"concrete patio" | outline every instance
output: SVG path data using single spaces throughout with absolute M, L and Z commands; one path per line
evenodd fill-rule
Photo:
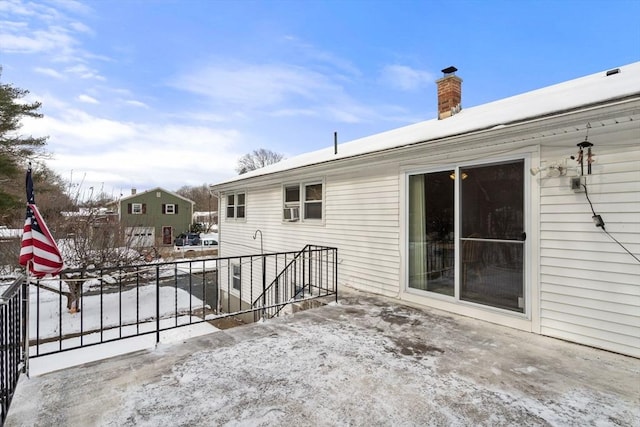
M 451 426 L 549 425 L 560 426 L 640 426 L 640 360 L 432 310 L 411 308 L 389 299 L 351 291 L 341 293 L 339 303 L 260 323 L 237 327 L 176 343 L 34 377 L 22 377 L 5 426 L 323 426 L 418 425 Z

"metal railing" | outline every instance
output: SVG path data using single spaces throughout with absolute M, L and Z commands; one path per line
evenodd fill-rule
M 160 332 L 188 325 L 207 322 L 213 325 L 225 318 L 238 317 L 247 322 L 278 316 L 290 305 L 325 297 L 337 297 L 337 249 L 308 245 L 300 251 L 245 256 L 186 260 L 151 264 L 93 269 L 69 269 L 62 271 L 57 278 L 31 281 L 31 296 L 26 278 L 20 275 L 0 296 L 0 388 L 1 410 L 0 427 L 4 422 L 21 373 L 29 370 L 27 359 L 155 333 L 156 343 L 160 342 Z
M 63 270 L 56 279 L 38 280 L 30 296 L 30 358 L 146 335 L 154 334 L 156 343 L 160 342 L 160 332 L 172 329 L 206 322 L 216 327 L 224 319 L 233 317 L 235 322 L 248 323 L 254 321 L 258 313 L 263 317 L 278 315 L 283 306 L 302 300 L 337 295 L 337 249 L 307 245 L 302 251 L 242 256 L 184 260 L 142 265 L 95 269 Z M 296 275 L 299 269 L 303 275 Z
M 25 357 L 26 325 L 27 308 L 26 301 L 27 284 L 24 277 L 20 276 L 12 282 L 0 297 L 0 417 L 0 426 L 4 424 L 20 375 L 24 370 Z
M 302 250 L 294 254 L 289 261 L 285 258 L 285 266 L 276 276 L 265 289 L 263 293 L 253 301 L 252 306 L 255 310 L 254 315 L 255 321 L 259 318 L 271 318 L 279 315 L 285 307 L 289 307 L 295 303 L 299 304 L 303 301 L 334 295 L 337 302 L 337 249 L 311 245 L 307 245 Z

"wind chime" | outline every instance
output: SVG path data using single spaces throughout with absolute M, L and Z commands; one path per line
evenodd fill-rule
M 576 161 L 580 164 L 581 176 L 584 176 L 585 156 L 584 150 L 587 150 L 586 156 L 587 172 L 588 175 L 591 175 L 592 171 L 592 164 L 595 163 L 595 155 L 592 151 L 593 144 L 588 141 L 588 133 L 590 126 L 589 122 L 587 125 L 587 133 L 584 140 L 576 145 L 580 148 L 578 154 Z

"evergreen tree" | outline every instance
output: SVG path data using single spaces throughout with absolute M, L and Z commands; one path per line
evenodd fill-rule
M 11 215 L 13 210 L 24 205 L 24 184 L 21 184 L 26 161 L 38 155 L 42 155 L 48 137 L 39 137 L 27 136 L 20 134 L 23 118 L 42 118 L 40 111 L 41 102 L 23 102 L 23 98 L 28 94 L 28 90 L 17 88 L 10 84 L 0 82 L 0 221 Z M 0 66 L 0 79 L 2 70 Z

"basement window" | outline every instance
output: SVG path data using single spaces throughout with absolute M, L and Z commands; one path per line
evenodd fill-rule
M 233 264 L 232 267 L 232 286 L 234 290 L 238 290 L 238 292 L 241 288 L 241 272 L 242 272 L 240 264 Z

